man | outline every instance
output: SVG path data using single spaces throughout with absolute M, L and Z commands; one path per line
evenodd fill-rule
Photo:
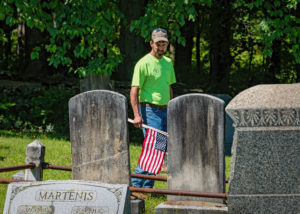
M 130 94 L 131 104 L 134 115 L 134 127 L 142 128 L 143 123 L 151 127 L 167 132 L 167 105 L 169 100 L 173 98 L 173 92 L 171 86 L 176 82 L 174 70 L 172 62 L 170 59 L 164 56 L 166 52 L 169 43 L 166 30 L 159 28 L 152 32 L 150 44 L 151 48 L 150 53 L 146 55 L 138 61 L 135 67 L 132 82 Z M 147 180 L 136 178 L 132 178 L 132 185 L 136 187 L 147 188 L 152 188 L 154 184 L 154 180 Z M 134 173 L 140 174 L 155 175 L 144 170 L 138 165 Z M 145 129 L 143 129 L 144 137 L 145 135 Z

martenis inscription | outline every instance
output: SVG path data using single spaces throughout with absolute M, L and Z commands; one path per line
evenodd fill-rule
M 38 190 L 36 193 L 36 200 L 39 201 L 52 201 L 71 202 L 82 202 L 95 201 L 96 197 L 96 193 L 95 191 L 79 190 L 65 191 L 67 190 Z

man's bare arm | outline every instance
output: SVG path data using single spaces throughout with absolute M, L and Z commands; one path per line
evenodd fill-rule
M 139 87 L 137 86 L 132 86 L 130 92 L 130 98 L 131 104 L 133 111 L 134 115 L 134 119 L 133 123 L 135 127 L 140 128 L 142 128 L 143 119 L 142 118 L 139 111 Z

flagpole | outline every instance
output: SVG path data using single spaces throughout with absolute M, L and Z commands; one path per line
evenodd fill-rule
M 144 128 L 147 128 L 155 131 L 163 135 L 168 136 L 168 133 L 155 128 L 149 126 L 144 124 L 142 124 L 143 129 Z M 132 123 L 133 125 L 133 120 L 129 118 L 128 117 L 128 122 Z

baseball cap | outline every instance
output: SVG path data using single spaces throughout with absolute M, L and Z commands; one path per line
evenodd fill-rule
M 158 29 L 154 29 L 152 33 L 151 37 L 154 42 L 163 41 L 169 42 L 168 41 L 167 31 L 166 30 L 161 28 L 156 28 Z

